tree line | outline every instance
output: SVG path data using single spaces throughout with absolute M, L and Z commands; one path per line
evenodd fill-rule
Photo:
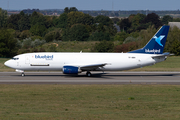
M 176 15 L 180 14 L 180 10 L 162 10 L 164 11 L 160 10 L 158 11 L 152 10 L 112 10 L 114 11 L 110 10 L 78 10 L 86 14 L 88 14 L 92 16 L 96 16 L 101 15 L 115 17 L 127 17 L 131 15 L 132 14 L 138 14 L 138 13 L 146 15 L 150 13 L 155 13 L 160 16 L 162 16 L 167 15 L 167 14 L 176 16 Z M 48 9 L 44 10 L 34 9 L 24 9 L 23 12 L 26 13 L 31 14 L 35 11 L 42 13 L 44 15 L 52 15 L 56 14 L 58 15 L 63 13 L 65 11 L 62 9 Z M 12 12 L 20 12 L 15 10 Z M 11 12 L 10 10 L 9 12 Z
M 7 11 L 0 9 L 0 57 L 11 57 L 16 54 L 35 51 L 47 51 L 43 49 L 33 50 L 29 48 L 34 48 L 43 44 L 50 42 L 54 40 L 59 41 L 101 41 L 95 45 L 92 51 L 101 52 L 125 52 L 132 49 L 136 49 L 143 46 L 145 42 L 151 38 L 147 37 L 155 33 L 158 28 L 164 24 L 166 24 L 170 21 L 179 21 L 179 19 L 174 19 L 170 16 L 164 16 L 161 20 L 157 14 L 153 13 L 148 14 L 147 16 L 143 14 L 136 14 L 131 15 L 127 18 L 121 20 L 117 18 L 110 19 L 109 17 L 103 15 L 99 15 L 93 18 L 91 15 L 79 12 L 77 8 L 73 7 L 70 8 L 66 7 L 63 13 L 59 16 L 46 16 L 40 13 L 35 11 L 31 14 L 26 14 L 22 11 L 18 14 L 14 14 L 10 16 L 7 15 Z M 122 31 L 117 33 L 117 30 L 114 26 L 115 23 L 119 25 Z M 174 42 L 169 40 L 168 46 L 172 46 Z M 176 38 L 176 34 L 173 36 L 177 43 L 180 41 L 180 40 Z M 176 43 L 173 47 L 178 51 L 178 48 Z M 118 45 L 114 45 L 113 41 L 118 41 Z M 174 49 L 169 50 L 167 46 L 167 50 L 173 51 Z M 176 52 L 176 55 L 179 55 L 180 53 Z M 179 31 L 178 27 L 175 31 Z

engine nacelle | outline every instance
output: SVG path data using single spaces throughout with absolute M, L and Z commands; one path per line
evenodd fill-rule
M 80 72 L 78 67 L 70 66 L 63 66 L 63 73 L 66 74 L 78 74 Z

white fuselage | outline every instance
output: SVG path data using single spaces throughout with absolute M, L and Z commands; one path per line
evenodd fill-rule
M 156 59 L 157 58 L 152 58 L 152 56 L 156 56 L 156 54 L 150 54 L 130 53 L 63 53 L 47 52 L 41 53 L 29 53 L 18 55 L 14 57 L 15 59 L 8 60 L 5 64 L 5 65 L 18 70 L 38 70 L 51 71 L 49 70 L 58 71 L 62 71 L 63 67 L 63 66 L 68 65 L 79 67 L 87 65 L 96 64 L 100 64 L 105 63 L 106 65 L 97 70 L 110 71 L 116 71 L 132 69 L 141 67 L 156 64 L 154 63 L 160 62 L 165 60 L 165 57 L 160 58 Z

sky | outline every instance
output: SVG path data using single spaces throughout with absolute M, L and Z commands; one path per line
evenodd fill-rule
M 63 9 L 66 7 L 75 7 L 79 10 L 116 10 L 114 11 L 121 10 L 176 10 L 180 9 L 180 0 L 0 0 L 0 8 L 7 10 L 14 10 L 33 9 L 38 9 L 42 10 L 47 9 Z

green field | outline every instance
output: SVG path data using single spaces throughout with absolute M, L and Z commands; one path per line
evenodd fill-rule
M 168 57 L 167 60 L 160 63 L 155 64 L 157 65 L 149 66 L 145 67 L 131 70 L 129 71 L 180 71 L 180 56 L 170 56 L 172 57 Z M 9 59 L 5 58 L 0 58 L 0 72 L 15 71 L 14 69 L 9 68 L 5 66 L 4 67 L 4 62 Z
M 101 119 L 112 120 L 122 120 L 126 119 L 131 120 L 149 120 L 161 120 L 168 119 L 166 120 L 180 119 L 180 86 L 172 85 L 0 85 L 0 119 L 7 120 L 11 119 L 26 120 L 30 119 L 43 120 L 60 119 L 64 120 L 68 119 L 71 120 L 75 119 L 80 120 L 97 120 Z

